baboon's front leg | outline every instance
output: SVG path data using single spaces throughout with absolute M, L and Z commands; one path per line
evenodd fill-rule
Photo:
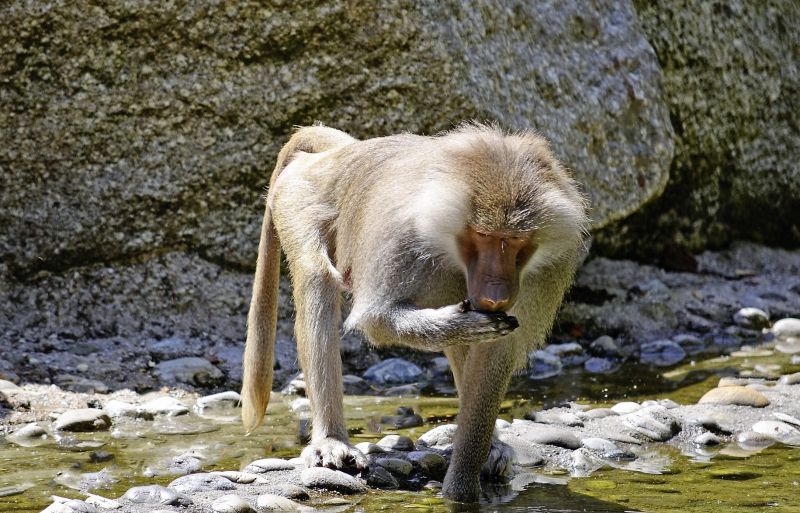
M 343 410 L 342 367 L 340 352 L 340 296 L 337 281 L 323 269 L 309 269 L 296 264 L 292 269 L 296 310 L 295 328 L 300 361 L 305 377 L 307 394 L 311 402 L 312 418 L 312 441 L 302 454 L 307 466 L 321 466 L 339 469 L 362 469 L 367 467 L 367 460 L 361 452 L 349 445 Z
M 478 502 L 481 492 L 479 476 L 489 454 L 495 422 L 513 370 L 513 335 L 500 340 L 474 345 L 469 348 L 463 366 L 458 371 L 460 410 L 457 418 L 458 426 L 455 437 L 451 462 L 443 486 L 443 494 L 446 498 L 461 502 Z

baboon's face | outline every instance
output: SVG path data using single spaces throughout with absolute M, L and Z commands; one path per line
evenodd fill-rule
M 457 240 L 461 257 L 466 269 L 466 280 L 470 305 L 476 310 L 491 312 L 508 311 L 514 304 L 518 293 L 522 271 L 536 249 L 532 233 L 484 231 L 468 226 Z

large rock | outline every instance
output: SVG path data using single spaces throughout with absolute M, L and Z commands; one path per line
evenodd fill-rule
M 725 243 L 734 237 L 745 237 L 781 245 L 799 245 L 800 237 L 800 173 L 800 140 L 798 129 L 800 106 L 800 30 L 800 4 L 795 0 L 733 0 L 724 2 L 699 0 L 655 2 L 635 0 L 640 22 L 657 54 L 664 73 L 664 90 L 675 132 L 675 154 L 668 188 L 660 199 L 621 226 L 613 226 L 596 237 L 596 248 L 609 253 L 617 251 L 645 255 L 660 255 L 666 242 L 674 241 L 694 251 Z
M 595 206 L 593 218 L 599 226 L 630 212 L 663 189 L 672 152 L 672 132 L 665 103 L 660 102 L 661 78 L 655 54 L 643 35 L 631 2 L 614 2 L 598 7 L 579 2 L 427 2 L 414 3 L 379 2 L 322 4 L 292 3 L 281 6 L 112 2 L 90 8 L 66 2 L 47 7 L 19 1 L 4 4 L 0 29 L 0 139 L 14 143 L 0 146 L 0 261 L 18 277 L 30 277 L 38 270 L 59 271 L 92 262 L 142 257 L 171 248 L 189 247 L 210 259 L 244 267 L 253 265 L 261 214 L 261 196 L 278 149 L 294 125 L 321 120 L 365 138 L 398 131 L 435 132 L 467 118 L 496 119 L 509 128 L 536 128 L 552 139 L 555 152 L 585 183 Z

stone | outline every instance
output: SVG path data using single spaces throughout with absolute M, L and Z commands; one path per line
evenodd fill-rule
M 259 476 L 253 473 L 241 471 L 217 471 L 212 473 L 223 477 L 234 483 L 241 484 L 250 484 L 255 482 L 259 480 Z
M 301 472 L 301 480 L 303 485 L 310 488 L 334 491 L 346 494 L 363 493 L 367 491 L 366 486 L 352 476 L 343 472 L 321 467 L 312 467 L 306 469 Z
M 105 411 L 101 409 L 87 408 L 82 409 L 69 410 L 61 414 L 54 423 L 53 428 L 58 431 L 64 431 L 81 432 L 107 430 L 111 425 L 111 420 Z
M 604 462 L 589 450 L 585 448 L 579 448 L 571 453 L 569 462 L 567 466 L 571 476 L 576 477 L 585 477 L 604 466 Z
M 406 458 L 428 478 L 441 481 L 444 477 L 448 466 L 446 459 L 438 453 L 431 451 L 413 451 L 406 454 Z
M 384 448 L 376 444 L 368 442 L 361 442 L 357 444 L 356 443 L 355 448 L 362 452 L 362 454 L 366 455 L 373 454 L 382 454 L 388 451 Z
M 722 435 L 731 435 L 731 430 L 721 426 L 716 419 L 706 415 L 699 415 L 701 416 L 692 417 L 686 420 L 688 425 L 697 426 L 701 427 L 715 434 Z
M 581 439 L 581 445 L 585 448 L 592 450 L 604 455 L 616 453 L 619 451 L 619 447 L 609 440 L 597 437 L 589 437 Z
M 155 375 L 162 381 L 166 383 L 180 383 L 198 386 L 213 386 L 221 383 L 223 377 L 223 373 L 206 359 L 197 357 L 184 357 L 158 363 L 154 370 Z
M 379 465 L 372 465 L 366 473 L 365 480 L 367 485 L 373 488 L 384 489 L 395 489 L 400 488 L 397 479 L 386 469 Z
M 0 391 L 19 390 L 20 390 L 20 387 L 14 383 L 10 381 L 4 379 L 0 379 Z
M 645 343 L 640 346 L 640 359 L 641 363 L 653 365 L 661 367 L 674 365 L 683 360 L 686 356 L 686 352 L 681 346 L 670 340 L 658 340 Z
M 262 459 L 256 460 L 247 465 L 243 471 L 258 474 L 275 471 L 291 470 L 295 470 L 295 466 L 286 460 L 277 458 L 266 458 Z
M 737 442 L 742 448 L 752 450 L 759 450 L 774 444 L 776 440 L 773 436 L 753 431 L 745 431 L 737 434 L 736 439 Z
M 786 422 L 765 420 L 766 421 L 760 421 L 755 424 L 751 428 L 753 432 L 769 436 L 780 442 L 795 445 L 800 445 L 800 430 Z
M 639 410 L 643 407 L 639 403 L 628 401 L 624 401 L 618 403 L 611 407 L 611 410 L 615 413 L 619 415 L 623 415 L 631 413 Z
M 278 495 L 289 499 L 303 501 L 308 500 L 310 497 L 308 492 L 304 487 L 289 483 L 284 484 L 273 484 L 266 489 L 269 494 Z
M 578 413 L 579 417 L 586 419 L 597 419 L 604 418 L 610 416 L 616 416 L 619 414 L 610 408 L 596 408 L 583 412 Z
M 422 376 L 423 372 L 421 368 L 414 364 L 401 358 L 390 358 L 372 366 L 365 371 L 363 377 L 368 380 L 381 385 L 405 384 L 415 382 Z
M 733 316 L 733 320 L 737 325 L 748 329 L 759 330 L 768 327 L 770 323 L 769 316 L 766 312 L 758 308 L 746 307 L 738 310 Z
M 42 513 L 99 513 L 99 510 L 93 505 L 81 500 L 60 498 L 42 511 Z
M 512 429 L 520 438 L 528 442 L 548 445 L 552 445 L 568 449 L 578 449 L 581 445 L 580 440 L 570 431 L 566 429 L 539 424 L 530 421 L 515 419 L 512 423 Z
M 720 438 L 714 434 L 709 432 L 707 432 L 699 435 L 694 438 L 693 441 L 694 444 L 700 446 L 718 446 L 721 442 Z
M 770 404 L 769 399 L 760 392 L 746 387 L 738 386 L 725 386 L 727 387 L 716 388 L 711 390 L 702 396 L 697 404 L 712 404 L 735 405 L 758 407 L 764 407 Z
M 311 511 L 313 509 L 302 505 L 289 498 L 280 495 L 267 493 L 259 495 L 257 499 L 257 506 L 259 511 L 294 511 L 307 510 Z
M 347 374 L 343 376 L 343 379 L 344 394 L 351 395 L 363 395 L 372 392 L 373 390 L 369 382 L 362 378 L 351 374 Z
M 457 424 L 442 424 L 428 431 L 419 437 L 416 443 L 417 449 L 421 449 L 434 448 L 438 450 L 446 450 L 452 445 L 453 439 L 457 428 Z
M 792 425 L 797 428 L 800 428 L 800 420 L 796 417 L 780 412 L 773 412 L 773 416 L 779 420 L 787 423 Z
M 147 401 L 140 405 L 139 409 L 144 417 L 149 418 L 153 418 L 158 415 L 169 416 L 177 416 L 189 413 L 189 408 L 179 400 L 169 396 L 162 396 Z
M 560 358 L 556 355 L 543 350 L 536 350 L 531 353 L 528 358 L 528 377 L 535 380 L 548 378 L 560 374 L 562 371 L 563 365 Z
M 234 391 L 227 391 L 202 397 L 197 400 L 193 408 L 196 413 L 202 414 L 214 411 L 225 410 L 231 410 L 241 406 L 241 398 L 240 394 Z
M 621 366 L 620 362 L 608 358 L 590 357 L 584 363 L 584 369 L 590 373 L 601 374 L 605 374 L 612 373 L 618 370 Z
M 680 345 L 688 354 L 693 355 L 703 352 L 707 349 L 706 344 L 700 337 L 690 333 L 682 333 L 672 337 L 672 341 Z
M 390 457 L 388 458 L 378 458 L 374 460 L 376 464 L 384 468 L 392 474 L 392 475 L 407 478 L 411 473 L 413 469 L 413 466 L 410 462 L 403 459 Z
M 290 405 L 290 408 L 294 413 L 299 414 L 305 414 L 310 413 L 311 409 L 311 404 L 310 399 L 303 397 L 293 400 Z
M 568 412 L 548 412 L 550 411 L 538 412 L 535 411 L 525 415 L 525 419 L 544 424 L 564 425 L 572 427 L 583 426 L 583 422 L 576 414 Z
M 613 338 L 604 334 L 603 336 L 599 337 L 592 342 L 589 347 L 589 351 L 593 354 L 602 357 L 615 357 L 620 356 L 619 347 Z
M 174 480 L 168 485 L 168 487 L 182 494 L 189 494 L 219 490 L 233 490 L 236 488 L 233 482 L 225 477 L 215 473 L 198 473 L 194 474 L 185 475 Z
M 402 435 L 387 435 L 377 442 L 377 445 L 387 450 L 400 451 L 410 451 L 414 450 L 415 446 L 414 442 L 409 437 Z
M 30 423 L 16 430 L 6 437 L 7 440 L 17 445 L 24 447 L 30 447 L 40 445 L 46 441 L 47 437 L 47 432 L 40 426 L 36 423 Z
M 240 496 L 233 494 L 229 494 L 218 497 L 211 503 L 211 510 L 217 513 L 256 513 L 256 510 L 246 501 Z
M 142 416 L 138 406 L 127 402 L 113 399 L 108 401 L 104 404 L 104 409 L 112 419 L 116 419 L 122 417 L 136 418 Z
M 787 339 L 792 337 L 796 338 L 800 338 L 800 319 L 794 318 L 785 318 L 777 321 L 772 325 L 771 332 L 779 339 Z
M 174 490 L 160 485 L 147 485 L 134 487 L 126 491 L 122 498 L 135 503 L 144 504 L 179 505 L 187 506 L 193 502 L 190 499 Z
M 106 498 L 98 495 L 87 493 L 87 497 L 85 500 L 86 503 L 94 506 L 103 510 L 110 510 L 119 509 L 123 506 L 121 503 L 115 500 Z
M 681 426 L 678 420 L 665 408 L 661 406 L 652 406 L 642 408 L 638 410 L 620 417 L 622 424 L 631 430 L 631 435 L 637 438 L 643 438 L 647 440 L 661 442 L 669 440 L 681 430 Z

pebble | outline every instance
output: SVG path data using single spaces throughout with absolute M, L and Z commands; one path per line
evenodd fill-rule
M 69 410 L 61 414 L 55 422 L 53 428 L 58 431 L 82 432 L 106 430 L 111 426 L 111 420 L 105 411 L 101 409 L 87 408 L 81 409 Z
M 591 343 L 588 350 L 593 354 L 600 356 L 612 356 L 610 357 L 620 356 L 619 348 L 614 339 L 609 336 L 605 335 L 598 338 Z
M 409 437 L 402 435 L 387 435 L 377 442 L 377 445 L 387 450 L 402 451 L 410 451 L 414 450 L 415 446 L 414 442 Z
M 278 484 L 268 487 L 267 492 L 274 495 L 278 495 L 289 499 L 302 501 L 307 500 L 310 498 L 308 491 L 302 487 L 294 484 L 290 484 Z
M 200 492 L 206 492 L 216 490 L 231 490 L 235 489 L 234 483 L 225 477 L 216 473 L 199 473 L 195 474 L 191 474 L 180 477 L 172 481 L 168 486 L 172 489 L 180 493 L 188 494 Z
M 390 358 L 370 367 L 364 372 L 363 377 L 368 380 L 381 385 L 398 384 L 405 384 L 415 382 L 419 380 L 423 373 L 422 369 L 413 363 L 401 358 Z
M 190 499 L 174 490 L 160 485 L 148 485 L 144 486 L 133 487 L 126 491 L 122 498 L 135 503 L 150 504 L 173 505 L 178 505 L 187 506 L 193 502 Z
M 397 489 L 399 486 L 397 479 L 386 469 L 379 465 L 374 465 L 370 467 L 365 479 L 368 486 L 380 489 Z
M 177 399 L 169 396 L 161 396 L 145 402 L 140 405 L 139 409 L 145 418 L 153 418 L 159 415 L 168 416 L 170 417 L 184 415 L 189 413 L 189 408 L 183 403 Z
M 552 412 L 531 412 L 525 415 L 525 419 L 544 424 L 563 425 L 572 427 L 583 426 L 583 421 L 576 414 L 567 412 L 562 413 Z
M 706 415 L 700 415 L 702 416 L 693 417 L 687 420 L 687 424 L 701 427 L 715 434 L 730 435 L 731 431 L 719 425 L 718 420 Z
M 171 457 L 162 462 L 158 465 L 154 467 L 147 467 L 144 471 L 144 475 L 150 477 L 162 475 L 182 475 L 193 474 L 200 471 L 203 466 L 202 460 L 194 453 L 188 452 Z
M 412 451 L 405 456 L 415 467 L 419 467 L 422 473 L 430 479 L 441 480 L 444 478 L 448 465 L 446 459 L 438 453 L 430 451 Z
M 795 373 L 786 375 L 780 377 L 779 383 L 786 385 L 791 385 L 800 384 L 800 371 Z
M 195 357 L 185 357 L 164 361 L 157 364 L 154 371 L 159 380 L 168 383 L 182 383 L 199 386 L 210 386 L 220 383 L 224 376 L 222 372 L 207 360 L 203 358 Z
M 771 331 L 778 339 L 787 339 L 791 337 L 800 338 L 800 319 L 794 318 L 785 318 L 777 321 L 772 325 Z
M 259 511 L 296 511 L 310 509 L 289 498 L 280 495 L 267 493 L 258 496 L 256 505 Z
M 775 444 L 775 439 L 771 436 L 766 435 L 762 433 L 758 433 L 753 431 L 744 431 L 737 434 L 736 439 L 740 446 L 746 449 L 761 449 L 769 446 Z
M 639 410 L 643 407 L 641 405 L 635 402 L 628 401 L 624 401 L 616 404 L 610 408 L 615 413 L 619 415 L 625 415 Z
M 422 417 L 414 412 L 413 408 L 409 407 L 399 407 L 396 412 L 396 415 L 386 416 L 382 416 L 380 422 L 383 424 L 391 426 L 395 429 L 400 429 L 423 426 L 424 422 Z
M 302 397 L 304 398 L 298 398 L 292 401 L 290 405 L 290 409 L 296 414 L 300 414 L 309 413 L 311 410 L 311 406 L 310 399 Z
M 569 430 L 552 426 L 539 424 L 525 420 L 515 419 L 512 424 L 513 431 L 520 436 L 519 437 L 528 442 L 556 446 L 568 449 L 577 449 L 582 446 L 580 440 Z
M 457 424 L 443 424 L 428 431 L 419 437 L 416 444 L 417 449 L 434 448 L 440 450 L 445 450 L 451 446 L 457 428 Z
M 640 348 L 640 362 L 646 364 L 662 367 L 674 365 L 683 360 L 686 356 L 686 351 L 678 344 L 670 340 L 657 340 L 642 344 Z
M 46 431 L 42 427 L 35 423 L 30 423 L 18 429 L 6 437 L 7 440 L 22 447 L 30 447 L 40 445 L 46 441 L 47 435 Z
M 589 450 L 585 448 L 581 448 L 572 452 L 568 465 L 568 469 L 572 477 L 584 477 L 588 476 L 597 470 L 604 466 L 604 462 Z
M 743 378 L 725 377 L 721 377 L 717 385 L 718 388 L 722 387 L 739 386 L 746 386 L 750 384 L 757 383 L 763 383 L 763 379 L 757 378 Z
M 99 511 L 95 506 L 83 501 L 75 499 L 66 499 L 58 497 L 57 499 L 61 499 L 54 502 L 44 509 L 41 513 L 98 513 Z
M 87 499 L 86 497 L 85 502 L 92 505 L 105 510 L 118 509 L 122 507 L 122 504 L 115 500 L 106 498 L 101 496 L 91 494 L 87 494 Z
M 408 477 L 411 473 L 413 469 L 413 465 L 408 461 L 398 458 L 382 458 L 374 460 L 376 464 L 384 468 L 392 474 L 396 476 L 404 477 Z
M 124 417 L 136 418 L 142 416 L 138 406 L 131 403 L 118 400 L 110 400 L 105 403 L 104 408 L 108 415 L 113 419 Z
M 758 330 L 768 327 L 770 323 L 768 314 L 761 309 L 749 307 L 745 307 L 737 311 L 733 316 L 733 320 L 737 326 L 749 329 Z
M 211 506 L 212 511 L 219 513 L 255 513 L 256 511 L 253 507 L 242 498 L 234 494 L 230 494 L 221 496 L 214 500 Z
M 584 369 L 589 372 L 597 374 L 605 374 L 612 373 L 618 370 L 621 366 L 620 362 L 606 358 L 596 357 L 590 357 L 584 363 Z
M 775 440 L 794 445 L 800 445 L 800 430 L 787 423 L 780 421 L 773 421 L 768 420 L 764 421 L 759 421 L 751 427 L 752 431 L 773 437 Z
M 597 419 L 604 418 L 610 416 L 615 416 L 619 414 L 610 408 L 596 408 L 583 412 L 579 412 L 578 415 L 584 419 Z
M 720 444 L 721 442 L 720 438 L 714 434 L 709 432 L 707 432 L 699 435 L 693 439 L 693 443 L 699 446 L 715 446 Z
M 664 406 L 650 406 L 636 411 L 632 413 L 622 416 L 621 420 L 624 425 L 633 430 L 633 437 L 642 437 L 654 441 L 667 441 L 682 430 L 680 424 Z
M 213 473 L 213 474 L 221 476 L 229 480 L 234 483 L 241 484 L 250 484 L 255 482 L 260 478 L 256 474 L 248 472 L 240 471 L 218 471 Z
M 774 412 L 773 415 L 778 419 L 784 422 L 791 424 L 796 427 L 800 427 L 800 419 L 780 412 Z
M 257 474 L 275 471 L 294 470 L 295 466 L 286 460 L 278 458 L 264 458 L 252 462 L 245 467 L 243 471 L 247 472 Z
M 793 355 L 791 359 L 791 364 L 794 365 L 800 365 L 800 355 Z
M 351 395 L 365 395 L 373 390 L 369 382 L 361 377 L 349 374 L 343 376 L 343 388 L 344 394 Z
M 780 352 L 786 354 L 795 354 L 800 353 L 800 344 L 793 337 L 792 339 L 785 341 L 778 342 L 775 346 L 775 349 Z
M 355 448 L 362 452 L 362 454 L 366 455 L 373 454 L 382 454 L 388 451 L 380 446 L 374 443 L 368 442 L 361 442 L 357 444 L 356 443 Z
M 582 346 L 575 342 L 547 345 L 544 350 L 560 358 L 563 364 L 569 366 L 574 366 L 583 364 L 588 358 Z
M 735 385 L 712 389 L 700 398 L 697 404 L 710 404 L 737 405 L 757 407 L 764 407 L 770 404 L 769 399 L 760 392 L 746 387 Z
M 529 356 L 528 360 L 529 366 L 528 377 L 535 380 L 544 379 L 560 374 L 563 368 L 563 364 L 558 356 L 543 350 L 535 350 Z
M 305 469 L 301 473 L 301 480 L 303 485 L 312 488 L 329 490 L 347 494 L 358 493 L 363 493 L 367 491 L 366 486 L 352 476 L 341 471 L 320 467 L 313 467 Z
M 20 390 L 20 387 L 14 383 L 10 381 L 4 379 L 0 379 L 0 391 L 7 391 Z
M 619 447 L 609 440 L 597 437 L 589 437 L 581 440 L 581 445 L 585 448 L 593 450 L 603 454 L 615 453 L 615 452 L 619 451 Z
M 193 408 L 196 413 L 201 414 L 209 411 L 218 410 L 229 410 L 240 406 L 241 400 L 240 394 L 234 391 L 227 391 L 202 397 L 197 400 Z

